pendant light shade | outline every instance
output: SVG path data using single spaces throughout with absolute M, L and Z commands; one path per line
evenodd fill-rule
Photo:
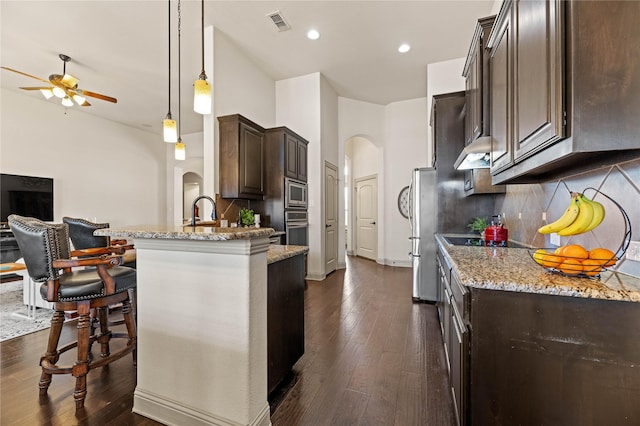
M 178 160 L 182 161 L 186 159 L 186 146 L 182 141 L 180 137 L 175 145 L 175 159 Z
M 201 47 L 202 69 L 200 74 L 194 85 L 194 112 L 204 115 L 208 115 L 211 114 L 211 87 L 207 81 L 207 76 L 204 67 L 204 0 L 201 0 Z
M 177 122 L 171 118 L 170 112 L 163 121 L 163 131 L 164 141 L 168 143 L 174 143 L 178 141 L 177 130 Z
M 211 87 L 206 79 L 206 75 L 202 74 L 201 73 L 201 77 L 195 81 L 194 86 L 194 111 L 198 113 L 203 115 L 207 115 L 211 114 Z

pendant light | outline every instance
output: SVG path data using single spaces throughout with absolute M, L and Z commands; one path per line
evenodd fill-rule
M 176 160 L 186 160 L 186 147 L 181 138 L 181 4 L 180 0 L 178 0 L 178 133 L 177 142 L 175 145 L 175 153 L 174 155 Z
M 171 1 L 168 0 L 168 58 L 169 56 L 168 65 L 168 112 L 165 119 L 163 121 L 163 137 L 165 142 L 169 143 L 173 143 L 177 141 L 177 134 L 176 121 L 172 119 L 171 112 L 171 30 L 170 32 L 171 24 Z
M 205 116 L 211 114 L 211 87 L 207 81 L 207 77 L 204 65 L 204 0 L 201 0 L 201 47 L 202 69 L 200 74 L 194 85 L 194 111 Z

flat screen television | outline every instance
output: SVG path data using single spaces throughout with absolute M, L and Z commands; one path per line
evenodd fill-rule
M 0 222 L 7 222 L 8 215 L 15 214 L 23 216 L 32 217 L 45 221 L 53 221 L 53 179 L 49 178 L 6 174 L 0 174 Z

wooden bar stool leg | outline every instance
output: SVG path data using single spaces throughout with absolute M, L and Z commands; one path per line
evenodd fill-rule
M 104 358 L 110 355 L 110 350 L 109 343 L 112 336 L 112 331 L 109 329 L 108 316 L 109 307 L 97 307 L 98 312 L 98 316 L 100 325 L 100 334 L 97 339 L 101 346 L 101 357 Z
M 77 327 L 78 335 L 77 360 L 72 369 L 72 374 L 76 379 L 76 384 L 74 392 L 74 398 L 76 405 L 76 409 L 83 408 L 87 392 L 86 387 L 86 376 L 89 371 L 89 356 L 90 324 L 91 320 L 90 315 L 90 301 L 78 302 L 78 311 L 79 317 Z
M 41 357 L 40 364 L 42 371 L 41 378 L 39 382 L 39 393 L 41 396 L 46 395 L 47 391 L 52 379 L 52 374 L 48 372 L 48 364 L 55 365 L 60 357 L 57 349 L 64 321 L 64 311 L 55 309 L 52 317 L 46 353 Z
M 133 362 L 135 367 L 137 364 L 137 338 L 135 312 L 133 308 L 132 304 L 130 300 L 123 301 L 122 313 L 123 311 L 123 316 L 127 330 L 128 336 L 127 346 L 136 345 L 132 352 L 133 356 Z

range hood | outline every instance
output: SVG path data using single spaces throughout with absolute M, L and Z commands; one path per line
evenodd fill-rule
M 490 146 L 491 136 L 485 136 L 477 139 L 464 148 L 454 163 L 454 168 L 458 170 L 477 169 L 490 167 Z

